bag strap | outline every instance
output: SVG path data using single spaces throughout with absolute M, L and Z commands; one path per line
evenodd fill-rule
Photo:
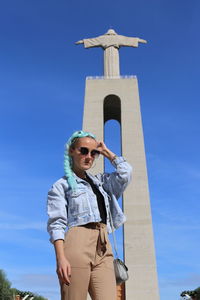
M 116 258 L 118 258 L 118 254 L 117 247 L 116 238 L 114 230 L 113 221 L 112 216 L 110 210 L 110 206 L 109 209 L 109 216 L 111 225 L 113 240 L 114 244 L 114 248 L 116 256 Z

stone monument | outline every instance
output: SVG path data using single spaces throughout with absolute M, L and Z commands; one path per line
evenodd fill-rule
M 98 37 L 94 38 L 84 39 L 77 42 L 75 43 L 77 44 L 81 44 L 83 43 L 85 48 L 98 47 L 100 47 L 104 49 L 104 76 L 109 78 L 112 77 L 119 77 L 120 75 L 119 60 L 119 53 L 118 49 L 122 46 L 137 47 L 139 42 L 144 43 L 146 43 L 146 41 L 142 39 L 133 37 L 128 37 L 120 35 L 117 34 L 113 29 L 109 29 L 107 33 Z
M 138 43 L 146 43 L 145 40 L 135 37 L 128 37 L 117 34 L 113 29 L 109 29 L 107 33 L 97 37 L 80 40 L 75 44 L 84 44 L 84 48 L 97 47 L 101 47 L 104 51 L 104 76 L 100 77 L 87 77 L 86 81 L 83 123 L 83 130 L 91 131 L 97 135 L 98 139 L 104 139 L 104 126 L 105 122 L 111 119 L 117 120 L 120 124 L 121 128 L 121 144 L 122 154 L 133 167 L 133 180 L 123 195 L 123 204 L 124 210 L 127 220 L 124 226 L 124 258 L 129 270 L 129 279 L 126 284 L 123 298 L 127 300 L 159 300 L 159 295 L 155 255 L 151 213 L 149 196 L 143 133 L 141 118 L 138 85 L 136 76 L 120 76 L 119 57 L 119 48 L 123 46 L 138 47 Z M 104 168 L 104 164 L 103 159 L 99 159 L 93 172 L 102 172 Z

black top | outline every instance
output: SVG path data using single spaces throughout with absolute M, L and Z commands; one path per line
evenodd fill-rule
M 91 179 L 86 175 L 86 176 L 85 180 L 90 184 L 93 191 L 96 196 L 98 205 L 98 207 L 100 214 L 101 220 L 102 218 L 101 223 L 107 224 L 106 223 L 107 215 L 105 205 L 104 198 L 100 191 L 99 190 L 95 185 Z

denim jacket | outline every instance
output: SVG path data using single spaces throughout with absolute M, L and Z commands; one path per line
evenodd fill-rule
M 58 239 L 64 239 L 65 231 L 67 227 L 83 225 L 92 222 L 100 222 L 101 220 L 96 197 L 89 183 L 83 179 L 80 178 L 74 174 L 77 182 L 77 187 L 76 191 L 70 189 L 65 176 L 56 181 L 48 193 L 47 209 L 49 217 L 47 228 L 50 235 L 50 241 L 53 242 Z M 116 171 L 112 173 L 106 173 L 94 175 L 87 173 L 99 190 L 104 198 L 107 215 L 107 230 L 109 234 L 112 231 L 109 217 L 109 208 L 112 216 L 114 229 L 116 229 L 124 223 L 126 219 L 118 203 L 117 199 L 121 196 L 131 179 L 132 167 L 127 163 L 123 157 L 117 157 L 111 162 L 116 169 Z

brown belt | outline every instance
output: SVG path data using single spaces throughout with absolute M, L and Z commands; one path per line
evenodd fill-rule
M 107 243 L 105 233 L 106 224 L 98 222 L 99 223 L 91 222 L 93 223 L 84 224 L 79 226 L 84 227 L 92 229 L 97 229 L 99 230 L 99 234 L 97 244 L 97 252 L 99 256 L 103 256 L 105 254 L 106 250 L 106 245 Z

